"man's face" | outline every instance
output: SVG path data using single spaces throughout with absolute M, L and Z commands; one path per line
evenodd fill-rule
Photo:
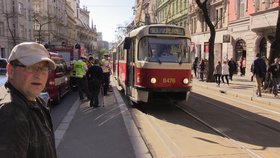
M 48 78 L 48 63 L 44 61 L 37 63 L 28 67 L 17 66 L 13 66 L 9 64 L 8 69 L 8 79 L 11 84 L 25 96 L 28 100 L 35 101 L 35 99 L 41 92 L 44 88 Z

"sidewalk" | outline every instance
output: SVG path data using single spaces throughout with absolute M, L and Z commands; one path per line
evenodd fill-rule
M 103 106 L 96 108 L 89 107 L 89 101 L 83 102 L 78 100 L 73 106 L 55 132 L 57 152 L 59 158 L 90 158 L 94 157 L 99 158 L 112 158 L 114 157 L 131 158 L 137 157 L 142 158 L 151 157 L 147 148 L 134 123 L 132 118 L 118 91 L 114 87 L 114 92 L 109 92 L 107 96 L 104 96 L 104 108 Z
M 229 85 L 221 83 L 220 87 L 219 88 L 215 82 L 213 82 L 209 83 L 204 81 L 205 82 L 200 81 L 196 78 L 193 79 L 193 88 L 197 87 L 204 88 L 216 91 L 218 91 L 224 94 L 245 99 L 251 100 L 253 102 L 257 102 L 262 103 L 267 105 L 271 105 L 280 106 L 280 98 L 278 93 L 278 97 L 274 97 L 274 95 L 270 93 L 262 93 L 262 97 L 259 97 L 255 94 L 256 90 L 256 84 L 255 77 L 253 82 L 252 83 L 248 77 L 242 77 L 238 75 L 234 75 L 233 77 L 233 81 L 229 81 Z

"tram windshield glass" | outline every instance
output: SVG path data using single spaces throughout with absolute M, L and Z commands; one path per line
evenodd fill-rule
M 141 39 L 139 43 L 138 60 L 142 60 L 152 62 L 158 62 L 179 63 L 183 63 L 190 62 L 190 39 L 169 37 L 168 38 L 150 37 L 145 37 Z

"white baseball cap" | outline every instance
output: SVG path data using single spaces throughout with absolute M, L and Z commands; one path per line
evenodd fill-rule
M 56 66 L 54 61 L 50 59 L 50 57 L 49 53 L 45 47 L 41 44 L 34 42 L 24 42 L 15 46 L 12 50 L 8 59 L 9 64 L 12 61 L 17 60 L 21 63 L 26 66 L 29 66 L 37 63 L 43 61 L 47 61 L 51 69 L 54 70 Z

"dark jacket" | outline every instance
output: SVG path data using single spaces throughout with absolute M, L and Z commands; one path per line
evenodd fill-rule
M 280 65 L 276 63 L 275 63 L 271 65 L 268 70 L 272 75 L 272 78 L 279 78 L 280 76 Z
M 260 57 L 256 59 L 255 59 L 253 63 L 253 74 L 257 75 L 261 77 L 265 77 L 266 71 L 267 69 L 265 61 L 261 58 Z
M 88 70 L 86 74 L 86 76 L 88 80 L 89 85 L 90 87 L 95 86 L 100 86 L 98 85 L 104 82 L 104 78 L 103 71 L 101 67 L 97 65 L 93 65 L 95 66 L 91 66 Z
M 51 119 L 49 112 L 44 106 L 44 101 L 38 97 L 36 102 L 30 102 L 18 91 L 8 82 L 4 86 L 0 87 L 0 153 L 0 157 L 7 158 L 57 158 L 56 154 L 54 136 Z

